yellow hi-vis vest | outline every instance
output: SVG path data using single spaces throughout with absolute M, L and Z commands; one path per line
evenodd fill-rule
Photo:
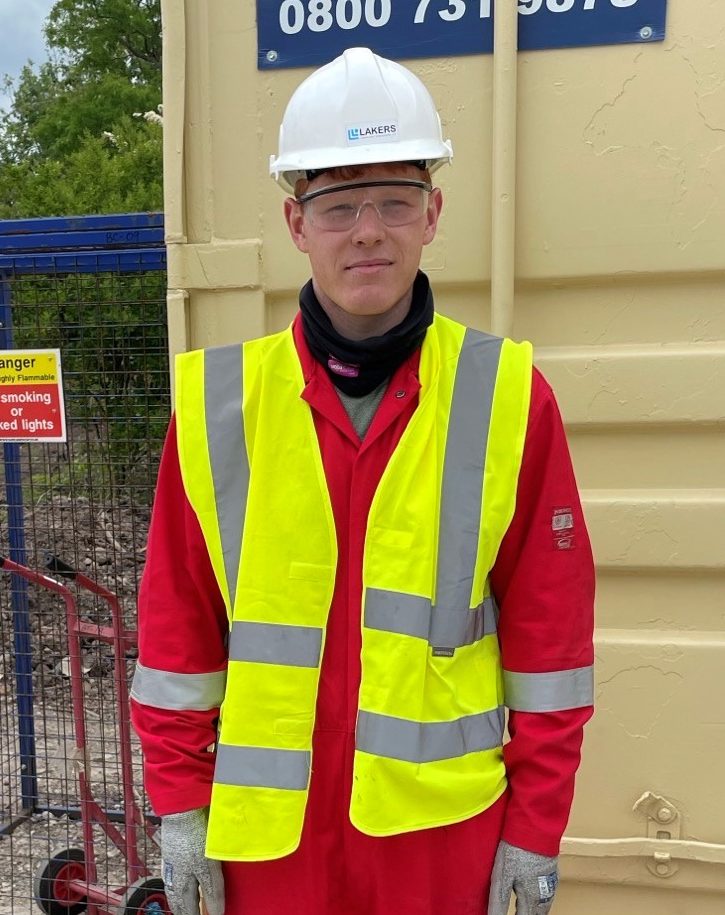
M 497 613 L 487 578 L 513 514 L 529 408 L 532 347 L 483 334 L 438 315 L 426 334 L 421 353 L 419 402 L 382 476 L 370 510 L 364 550 L 361 673 L 350 819 L 363 834 L 383 836 L 461 821 L 487 808 L 503 793 L 506 783 L 502 754 L 504 720 L 502 675 L 496 629 Z M 230 620 L 228 672 L 217 751 L 206 851 L 209 858 L 224 860 L 269 860 L 291 854 L 299 845 L 310 780 L 316 700 L 327 618 L 334 590 L 337 558 L 334 520 L 311 409 L 301 397 L 305 382 L 291 330 L 246 343 L 180 355 L 176 367 L 178 446 L 185 491 L 199 521 Z

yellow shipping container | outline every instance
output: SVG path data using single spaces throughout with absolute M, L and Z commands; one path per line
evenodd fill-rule
M 436 174 L 446 199 L 439 235 L 423 259 L 441 311 L 475 326 L 533 340 L 538 363 L 557 393 L 567 425 L 598 567 L 596 716 L 588 728 L 575 805 L 564 843 L 557 914 L 720 915 L 725 911 L 725 711 L 721 702 L 725 649 L 725 1 L 670 0 L 665 42 L 519 53 L 513 71 L 501 54 L 407 62 L 432 91 L 455 150 L 455 163 Z M 284 327 L 295 311 L 297 290 L 307 277 L 307 260 L 293 248 L 282 219 L 282 192 L 268 176 L 268 156 L 276 150 L 278 126 L 288 98 L 308 70 L 257 71 L 255 3 L 163 0 L 165 172 L 171 347 L 175 351 L 258 336 Z

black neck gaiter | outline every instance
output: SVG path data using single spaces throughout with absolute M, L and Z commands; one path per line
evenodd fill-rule
M 315 295 L 311 279 L 300 291 L 300 307 L 305 338 L 312 354 L 323 366 L 335 386 L 349 396 L 363 396 L 374 390 L 386 379 L 421 345 L 434 314 L 433 298 L 427 276 L 419 270 L 414 283 L 410 310 L 401 322 L 383 335 L 360 340 L 349 340 L 338 333 Z

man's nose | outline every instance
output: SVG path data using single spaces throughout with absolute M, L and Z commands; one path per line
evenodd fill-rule
M 376 206 L 370 201 L 363 203 L 359 211 L 357 220 L 353 230 L 353 235 L 352 239 L 354 243 L 363 244 L 372 244 L 382 239 L 385 234 L 385 226 L 378 212 Z

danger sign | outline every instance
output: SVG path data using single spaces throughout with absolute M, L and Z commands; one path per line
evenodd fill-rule
M 63 395 L 60 351 L 56 349 L 37 350 L 0 350 L 0 441 L 21 442 L 41 441 L 48 442 L 66 442 L 65 413 Z

